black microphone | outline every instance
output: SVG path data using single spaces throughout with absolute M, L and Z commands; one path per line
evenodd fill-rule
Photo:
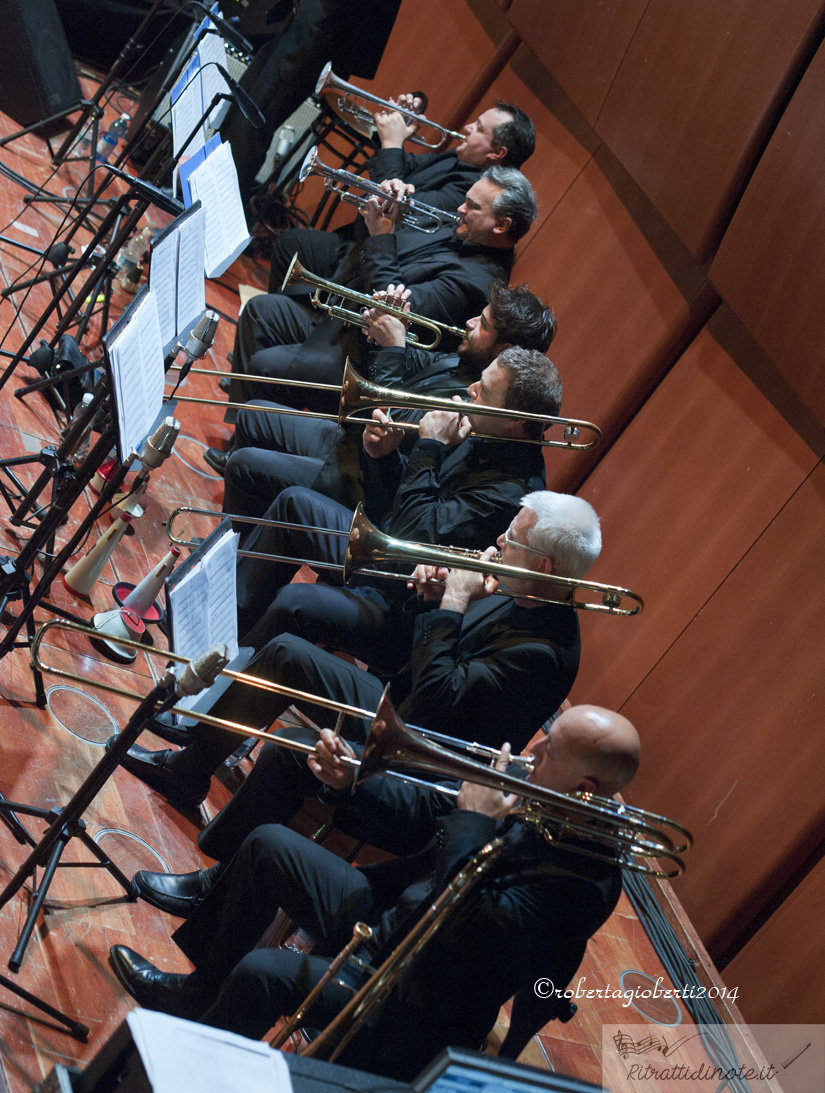
M 207 5 L 199 0 L 189 0 L 192 5 L 200 8 L 214 25 L 218 32 L 229 44 L 233 48 L 249 56 L 253 54 L 253 46 L 243 34 L 231 25 L 228 21 L 212 12 Z
M 150 202 L 162 210 L 174 216 L 178 216 L 185 211 L 182 203 L 171 197 L 155 186 L 132 176 L 110 164 L 103 165 L 117 177 L 124 181 L 142 198 Z
M 234 96 L 238 107 L 243 115 L 255 129 L 264 128 L 266 122 L 264 115 L 251 97 L 228 72 L 223 66 L 216 62 L 216 66 L 223 76 Z

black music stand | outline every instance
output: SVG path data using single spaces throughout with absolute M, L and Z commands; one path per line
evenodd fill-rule
M 88 834 L 82 816 L 152 717 L 174 705 L 176 700 L 175 678 L 169 673 L 149 693 L 67 804 L 61 808 L 45 809 L 0 798 L 0 813 L 12 816 L 20 827 L 16 814 L 38 818 L 50 825 L 38 843 L 26 832 L 26 840 L 33 849 L 0 894 L 0 910 L 34 874 L 39 866 L 44 868 L 42 879 L 33 889 L 33 901 L 8 965 L 13 972 L 19 971 L 30 938 L 57 868 L 105 868 L 123 888 L 128 900 L 136 899 L 130 880 Z M 93 863 L 62 863 L 60 858 L 73 838 L 78 838 L 97 860 Z
M 88 416 L 108 396 L 111 409 L 109 420 L 83 463 L 64 484 L 59 497 L 53 499 L 49 509 L 18 556 L 0 558 L 0 614 L 10 599 L 21 598 L 22 610 L 10 625 L 0 645 L 0 661 L 14 648 L 31 646 L 34 639 L 34 611 L 46 598 L 53 582 L 96 521 L 113 499 L 137 457 L 137 451 L 125 453 L 117 419 L 116 391 L 117 381 L 109 355 L 109 343 L 115 340 L 144 297 L 142 292 L 104 338 L 106 379 L 80 419 L 70 430 L 61 448 L 67 456 L 76 438 L 82 432 Z M 103 484 L 97 499 L 69 539 L 55 556 L 33 588 L 31 570 L 44 544 L 53 541 L 55 530 L 61 526 L 71 508 L 113 447 L 117 448 L 121 462 Z M 48 479 L 51 470 L 47 467 L 14 514 L 20 523 L 36 493 Z M 46 704 L 46 697 L 40 672 L 33 664 L 36 704 L 42 709 Z M 54 614 L 80 622 L 84 621 L 51 603 L 43 603 L 44 607 Z M 26 640 L 18 643 L 17 636 L 25 625 L 27 632 Z M 168 405 L 161 412 L 168 412 Z

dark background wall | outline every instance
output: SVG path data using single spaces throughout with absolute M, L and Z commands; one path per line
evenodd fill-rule
M 820 0 L 691 0 L 412 0 L 405 0 L 373 89 L 385 96 L 420 86 L 429 91 L 429 115 L 455 128 L 500 97 L 520 102 L 538 124 L 539 148 L 525 168 L 539 195 L 541 219 L 520 250 L 513 280 L 526 281 L 558 309 L 559 333 L 551 353 L 565 379 L 565 414 L 599 422 L 606 439 L 591 456 L 547 454 L 549 487 L 578 491 L 602 516 L 605 548 L 593 577 L 639 590 L 648 605 L 636 619 L 583 616 L 584 657 L 572 699 L 609 704 L 633 718 L 644 738 L 644 765 L 628 799 L 686 822 L 697 838 L 677 893 L 751 1022 L 825 1021 L 822 998 L 809 971 L 825 963 L 825 936 L 821 928 L 825 682 L 825 470 L 820 466 L 825 418 L 825 191 L 821 170 L 825 131 L 825 4 Z

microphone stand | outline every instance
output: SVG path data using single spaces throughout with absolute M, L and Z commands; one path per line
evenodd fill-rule
M 115 200 L 72 270 L 66 276 L 62 284 L 0 377 L 0 390 L 5 385 L 19 363 L 25 356 L 53 314 L 57 312 L 60 317 L 56 330 L 49 344 L 54 348 L 81 310 L 87 297 L 94 301 L 101 283 L 107 276 L 115 257 L 151 204 L 156 204 L 175 215 L 182 211 L 181 205 L 139 180 L 127 177 L 129 182 L 129 189 Z M 78 293 L 61 315 L 60 308 L 64 298 L 69 295 L 72 285 L 84 268 L 95 269 L 84 283 L 82 292 Z M 108 184 L 108 179 L 97 191 L 98 198 Z M 96 254 L 98 246 L 105 246 L 102 255 Z M 62 383 L 61 376 L 53 382 Z M 23 396 L 16 391 L 17 398 Z

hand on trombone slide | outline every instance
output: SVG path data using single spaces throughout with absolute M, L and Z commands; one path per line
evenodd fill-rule
M 372 459 L 379 459 L 390 454 L 398 448 L 404 436 L 404 429 L 393 428 L 389 409 L 376 408 L 372 413 L 372 417 L 376 424 L 365 426 L 362 436 L 362 442 L 364 450 Z
M 355 751 L 344 739 L 329 729 L 322 729 L 313 755 L 309 756 L 307 760 L 310 770 L 320 781 L 334 789 L 345 789 L 350 787 L 356 776 L 357 767 L 342 764 L 341 757 L 347 757 L 353 759 L 357 758 Z
M 457 809 L 484 814 L 496 820 L 502 819 L 512 810 L 520 799 L 517 795 L 504 793 L 493 787 L 463 780 L 460 787 L 456 803 Z M 511 744 L 504 742 L 498 755 L 492 763 L 492 769 L 499 773 L 505 773 L 511 761 Z
M 469 435 L 472 429 L 472 422 L 468 416 L 444 410 L 432 410 L 422 417 L 419 424 L 419 437 L 433 439 L 451 447 L 455 446 L 464 441 Z M 466 401 L 456 394 L 451 400 L 466 405 Z

